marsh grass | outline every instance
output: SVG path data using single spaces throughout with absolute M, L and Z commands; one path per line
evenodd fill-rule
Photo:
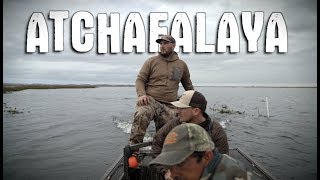
M 94 85 L 86 85 L 88 84 L 78 85 L 70 84 L 62 85 L 56 84 L 58 85 L 42 84 L 3 84 L 3 93 L 8 93 L 16 91 L 19 91 L 27 89 L 52 89 L 69 88 L 95 88 L 98 86 Z

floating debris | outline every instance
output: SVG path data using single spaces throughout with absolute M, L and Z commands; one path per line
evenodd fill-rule
M 16 110 L 16 108 L 14 109 L 4 110 L 4 112 L 7 112 L 11 114 L 20 114 L 24 112 Z
M 209 108 L 212 110 L 219 113 L 224 114 L 245 114 L 245 111 L 241 112 L 242 111 L 237 111 L 230 109 L 229 109 L 227 105 L 223 104 L 223 106 L 222 104 L 220 109 L 220 107 L 216 108 L 212 107 L 214 108 Z M 216 106 L 216 104 L 213 105 Z
M 6 103 L 2 103 L 4 104 L 4 108 L 3 112 L 7 112 L 11 114 L 21 114 L 25 112 L 21 111 L 17 110 L 16 106 L 15 108 L 7 106 L 7 104 Z M 30 113 L 30 111 L 27 112 Z

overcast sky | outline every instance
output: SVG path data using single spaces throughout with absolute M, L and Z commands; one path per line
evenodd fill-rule
M 6 0 L 4 4 L 3 24 L 4 29 L 3 56 L 4 83 L 38 83 L 71 84 L 134 84 L 138 72 L 144 61 L 155 53 L 138 53 L 97 54 L 97 40 L 94 41 L 94 47 L 90 52 L 82 53 L 74 51 L 71 45 L 71 19 L 74 13 L 81 10 L 90 12 L 96 20 L 98 13 L 105 13 L 118 12 L 120 16 L 120 39 L 123 40 L 123 28 L 130 12 L 140 12 L 147 30 L 149 26 L 149 12 L 168 12 L 168 21 L 161 22 L 160 26 L 167 26 L 169 33 L 173 18 L 177 12 L 185 12 L 188 16 L 192 26 L 193 36 L 195 29 L 195 16 L 197 12 L 206 12 L 206 38 L 207 44 L 216 44 L 219 21 L 224 12 L 232 12 L 235 16 L 239 27 L 240 39 L 240 52 L 235 54 L 227 53 L 213 53 L 203 54 L 178 52 L 179 56 L 188 64 L 192 81 L 196 85 L 313 85 L 317 84 L 317 50 L 317 36 L 316 31 L 317 23 L 316 0 L 218 0 L 200 0 L 194 1 L 188 0 L 162 1 L 140 0 L 119 0 L 115 1 L 97 0 L 30 0 L 26 1 L 20 0 Z M 36 53 L 26 53 L 26 34 L 29 20 L 33 12 L 40 12 L 44 14 L 47 22 L 49 34 L 49 52 L 44 54 Z M 265 54 L 266 27 L 270 16 L 273 12 L 281 12 L 285 20 L 288 34 L 288 52 L 283 54 L 279 53 Z M 242 11 L 264 11 L 264 19 L 262 32 L 258 42 L 258 53 L 247 53 L 247 42 L 243 33 L 240 16 Z M 53 21 L 48 19 L 49 10 L 69 10 L 69 17 L 64 23 L 64 52 L 53 52 Z M 94 21 L 94 28 L 84 31 L 88 33 L 96 33 L 97 21 Z

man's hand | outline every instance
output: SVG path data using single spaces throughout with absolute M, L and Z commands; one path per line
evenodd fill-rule
M 138 104 L 139 106 L 148 105 L 149 104 L 149 100 L 147 95 L 143 95 L 139 97 L 138 100 Z

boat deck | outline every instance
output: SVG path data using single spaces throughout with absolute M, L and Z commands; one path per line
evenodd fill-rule
M 105 173 L 101 178 L 101 180 L 137 180 L 135 179 L 144 180 L 151 180 L 149 179 L 158 180 L 164 180 L 164 178 L 155 172 L 150 169 L 148 165 L 152 158 L 152 154 L 150 149 L 143 150 L 139 150 L 141 157 L 143 157 L 139 164 L 138 168 L 134 169 L 128 167 L 128 162 L 123 160 L 129 158 L 127 157 L 131 156 L 132 152 L 128 154 L 128 148 L 130 151 L 130 146 L 127 146 L 124 150 L 124 155 L 121 155 L 114 163 Z M 239 161 L 242 166 L 248 171 L 252 172 L 252 179 L 256 179 L 253 177 L 259 177 L 262 179 L 269 180 L 276 179 L 260 165 L 256 162 L 249 156 L 240 149 L 236 148 L 229 150 L 229 155 L 233 158 Z

